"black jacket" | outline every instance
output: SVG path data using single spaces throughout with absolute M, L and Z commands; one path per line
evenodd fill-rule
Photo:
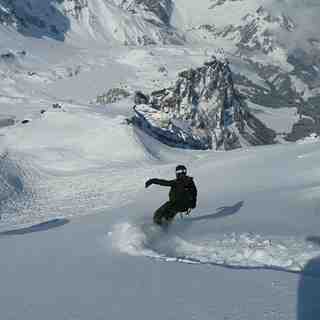
M 171 187 L 169 193 L 169 201 L 177 211 L 182 211 L 180 212 L 186 211 L 190 208 L 192 209 L 196 207 L 197 195 L 197 189 L 194 182 L 192 177 L 186 176 L 181 177 L 173 180 L 156 179 L 151 179 L 146 182 L 146 187 L 152 184 L 155 184 L 163 186 L 167 186 Z

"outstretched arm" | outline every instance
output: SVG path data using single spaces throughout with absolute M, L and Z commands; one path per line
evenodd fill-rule
M 145 186 L 147 189 L 151 184 L 155 184 L 163 186 L 167 186 L 171 187 L 174 183 L 175 180 L 168 180 L 153 178 L 155 179 L 150 179 L 146 181 Z

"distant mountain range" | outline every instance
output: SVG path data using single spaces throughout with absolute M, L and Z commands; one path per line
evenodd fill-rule
M 197 0 L 74 0 L 0 0 L 0 21 L 5 28 L 14 28 L 23 35 L 41 38 L 48 37 L 61 41 L 76 42 L 82 39 L 109 43 L 107 44 L 134 46 L 163 45 L 187 45 L 201 47 L 210 52 L 219 50 L 222 60 L 227 59 L 232 66 L 233 76 L 233 84 L 242 100 L 246 99 L 254 104 L 272 108 L 295 107 L 301 118 L 285 138 L 292 141 L 302 138 L 312 133 L 320 134 L 320 79 L 319 75 L 320 65 L 320 38 L 317 31 L 318 25 L 313 18 L 320 12 L 320 6 L 309 1 L 300 2 L 295 0 L 287 4 L 279 0 Z

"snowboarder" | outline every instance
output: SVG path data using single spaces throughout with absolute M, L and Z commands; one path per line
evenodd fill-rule
M 176 179 L 170 180 L 156 179 L 156 178 L 147 180 L 144 187 L 148 188 L 152 184 L 171 187 L 169 194 L 169 200 L 156 210 L 153 217 L 154 224 L 163 225 L 163 218 L 167 224 L 172 221 L 176 214 L 180 212 L 189 212 L 196 207 L 197 197 L 197 189 L 194 182 L 192 177 L 187 176 L 187 168 L 183 165 L 178 165 L 176 168 Z

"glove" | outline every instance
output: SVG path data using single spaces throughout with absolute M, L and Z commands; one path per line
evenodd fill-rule
M 153 185 L 153 179 L 148 179 L 150 180 L 147 180 L 145 184 L 145 188 L 148 188 L 152 183 Z

